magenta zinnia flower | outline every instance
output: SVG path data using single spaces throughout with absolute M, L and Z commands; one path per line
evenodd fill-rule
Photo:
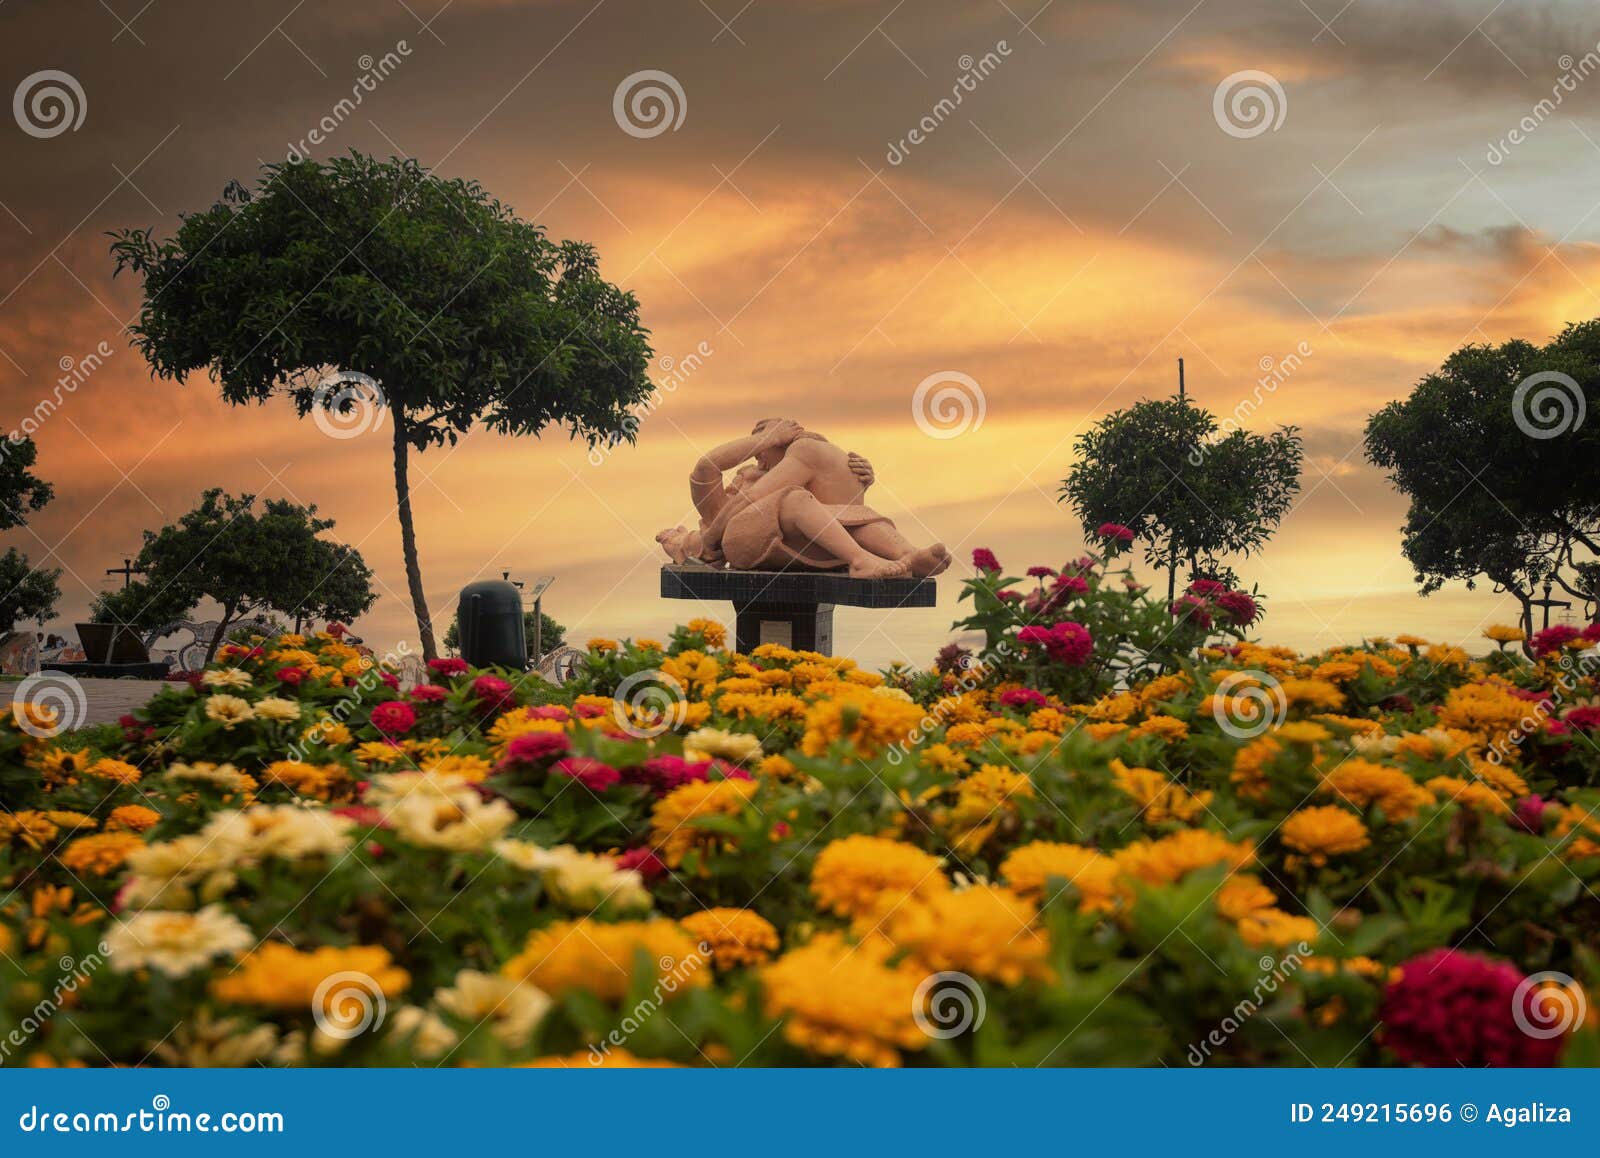
M 1534 1036 L 1528 1029 L 1541 1030 L 1546 1020 L 1537 1005 L 1537 989 L 1523 986 L 1524 976 L 1514 965 L 1455 949 L 1434 949 L 1402 962 L 1399 978 L 1389 984 L 1380 1009 L 1381 1042 L 1405 1062 L 1427 1066 L 1502 1066 L 1541 1067 L 1553 1065 L 1561 1050 L 1564 1038 Z
M 377 705 L 371 710 L 370 721 L 377 730 L 387 736 L 403 735 L 413 727 L 416 721 L 415 714 L 411 706 L 401 701 L 388 701 Z
M 972 551 L 972 565 L 978 570 L 988 572 L 999 572 L 1001 568 L 997 558 L 989 548 L 979 548 Z

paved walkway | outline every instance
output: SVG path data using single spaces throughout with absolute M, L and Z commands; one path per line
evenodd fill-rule
M 73 681 L 82 689 L 87 710 L 83 719 L 73 719 L 69 726 L 76 727 L 115 722 L 119 717 L 143 705 L 165 685 L 160 681 L 120 679 L 86 678 Z M 35 685 L 36 691 L 30 698 L 37 702 L 42 694 L 44 701 L 58 708 L 71 711 L 62 690 L 63 677 L 57 676 Z M 0 701 L 9 709 L 22 680 L 7 680 L 0 683 Z

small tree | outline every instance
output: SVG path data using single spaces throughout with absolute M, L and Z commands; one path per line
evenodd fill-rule
M 11 634 L 19 621 L 32 620 L 42 624 L 54 615 L 60 592 L 57 582 L 62 572 L 58 569 L 34 569 L 25 555 L 10 547 L 0 559 L 0 636 Z M 30 514 L 41 509 L 54 497 L 52 486 L 31 472 L 38 450 L 30 437 L 0 438 L 0 531 L 24 526 Z
M 177 586 L 167 583 L 156 585 L 144 579 L 136 579 L 121 588 L 100 592 L 91 602 L 89 612 L 90 622 L 120 624 L 144 635 L 182 618 L 190 612 L 194 605 L 193 593 L 189 585 Z
M 1298 490 L 1303 448 L 1295 429 L 1287 426 L 1262 437 L 1236 428 L 1224 435 L 1214 414 L 1176 397 L 1162 400 L 1143 400 L 1098 422 L 1075 441 L 1078 458 L 1061 487 L 1061 500 L 1069 502 L 1089 535 L 1106 522 L 1126 526 L 1144 545 L 1146 563 L 1169 572 L 1169 599 L 1179 566 L 1187 567 L 1190 579 L 1209 578 L 1232 582 L 1232 573 L 1220 560 L 1227 555 L 1249 555 L 1265 546 Z
M 42 624 L 52 617 L 61 594 L 57 582 L 61 572 L 57 569 L 33 569 L 28 559 L 14 548 L 9 548 L 0 559 L 0 638 L 14 631 L 18 622 L 33 621 Z
M 1370 417 L 1366 430 L 1366 454 L 1410 500 L 1402 547 L 1424 596 L 1455 580 L 1471 588 L 1482 578 L 1519 599 L 1525 628 L 1534 629 L 1531 601 L 1546 582 L 1591 605 L 1595 598 L 1595 558 L 1600 555 L 1600 423 L 1592 419 L 1600 403 L 1600 320 L 1569 326 L 1543 349 L 1521 340 L 1463 347 L 1418 383 L 1409 397 L 1391 403 Z
M 594 248 L 580 242 L 553 242 L 473 182 L 435 177 L 410 158 L 381 161 L 355 153 L 323 163 L 311 159 L 267 166 L 254 192 L 232 182 L 211 210 L 185 217 L 174 239 L 156 242 L 148 229 L 114 234 L 116 264 L 141 276 L 146 302 L 131 331 L 157 376 L 183 381 L 193 371 L 210 370 L 228 403 L 244 404 L 287 393 L 301 415 L 360 415 L 364 427 L 391 421 L 397 509 L 409 588 L 425 657 L 436 657 L 435 639 L 421 578 L 408 480 L 408 452 L 455 441 L 477 423 L 503 434 L 536 434 L 553 424 L 588 442 L 634 440 L 637 421 L 629 411 L 652 392 L 646 373 L 650 352 L 634 298 L 600 278 Z
M 147 533 L 136 563 L 146 571 L 143 585 L 154 594 L 154 603 L 166 600 L 189 607 L 208 597 L 221 606 L 222 616 L 206 651 L 209 662 L 234 622 L 274 610 L 292 618 L 310 617 L 341 621 L 353 619 L 368 609 L 377 597 L 364 580 L 370 574 L 357 551 L 319 538 L 334 522 L 316 517 L 316 507 L 302 507 L 284 500 L 268 500 L 258 515 L 254 495 L 231 496 L 216 488 L 204 492 L 200 505 L 171 526 Z M 326 583 L 312 583 L 304 560 L 333 561 Z M 343 578 L 333 579 L 341 568 L 347 572 Z
M 525 637 L 534 663 L 564 644 L 565 627 L 547 613 L 537 613 L 532 609 L 524 609 Z M 444 646 L 453 656 L 459 652 L 460 640 L 459 618 L 455 617 L 452 621 L 442 640 Z M 542 616 L 542 631 L 540 635 L 542 654 L 532 656 L 534 635 L 540 626 Z
M 0 531 L 24 526 L 28 515 L 43 508 L 54 496 L 52 485 L 34 475 L 30 468 L 36 463 L 37 449 L 30 437 L 0 438 Z

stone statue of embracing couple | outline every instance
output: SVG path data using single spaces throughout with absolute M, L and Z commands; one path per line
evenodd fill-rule
M 858 455 L 850 454 L 792 420 L 778 418 L 757 422 L 751 435 L 724 443 L 700 458 L 690 475 L 690 492 L 701 522 L 695 531 L 678 525 L 655 536 L 674 563 L 697 562 L 743 570 L 835 570 L 846 567 L 852 577 L 870 579 L 935 576 L 949 567 L 950 555 L 941 543 L 918 549 L 903 537 L 890 520 L 864 504 L 865 490 L 875 481 L 871 465 Z M 724 473 L 735 472 L 725 485 Z

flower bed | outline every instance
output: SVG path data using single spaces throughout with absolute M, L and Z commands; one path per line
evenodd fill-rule
M 1554 640 L 1536 663 L 1503 649 L 1484 659 L 1405 637 L 1307 656 L 1206 634 L 1229 592 L 1192 590 L 1166 627 L 1203 633 L 1161 660 L 1110 646 L 1110 603 L 1129 595 L 1091 562 L 1037 578 L 1035 608 L 1008 625 L 997 610 L 1017 602 L 996 564 L 968 585 L 992 647 L 974 660 L 946 652 L 939 671 L 868 673 L 849 661 L 765 645 L 747 657 L 727 651 L 721 626 L 696 620 L 666 641 L 596 642 L 570 685 L 436 660 L 428 683 L 410 689 L 339 638 L 286 636 L 230 648 L 192 682 L 171 685 L 122 726 L 49 737 L 49 720 L 24 714 L 0 726 L 0 1016 L 19 1029 L 0 1046 L 6 1064 L 1102 1065 L 1593 1064 L 1600 1035 L 1581 983 L 1596 981 L 1600 828 L 1593 678 L 1571 662 L 1585 638 Z

